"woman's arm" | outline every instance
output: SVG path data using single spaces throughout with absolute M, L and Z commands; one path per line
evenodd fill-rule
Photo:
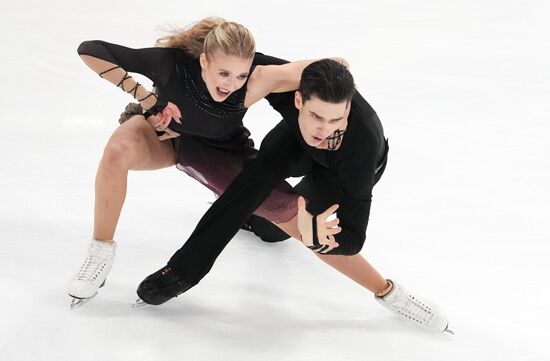
M 298 88 L 303 69 L 316 60 L 302 60 L 279 65 L 259 65 L 254 68 L 247 85 L 247 94 L 245 100 L 245 106 L 248 107 L 271 93 L 280 93 L 299 89 Z M 348 65 L 347 61 L 342 58 L 335 57 L 330 58 L 341 63 L 347 67 Z
M 167 104 L 157 103 L 157 98 L 154 93 L 149 91 L 130 76 L 127 72 L 134 72 L 139 73 L 149 78 L 156 84 L 161 84 L 167 81 L 173 68 L 173 57 L 166 55 L 174 49 L 156 48 L 133 49 L 114 44 L 109 43 L 102 41 L 96 40 L 94 41 L 86 41 L 81 44 L 78 49 L 78 53 L 84 62 L 101 77 L 116 85 L 139 101 L 144 109 L 151 109 L 157 112 L 162 110 Z

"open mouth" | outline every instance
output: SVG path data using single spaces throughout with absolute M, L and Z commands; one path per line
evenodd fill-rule
M 216 92 L 218 96 L 223 97 L 227 97 L 231 92 L 219 87 L 216 87 Z

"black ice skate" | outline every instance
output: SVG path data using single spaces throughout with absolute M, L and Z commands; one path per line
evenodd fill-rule
M 191 285 L 182 279 L 183 278 L 175 273 L 170 266 L 165 266 L 156 272 L 150 275 L 143 280 L 138 287 L 137 292 L 139 297 L 133 305 L 133 307 L 139 307 L 147 305 L 160 305 L 175 297 L 189 289 Z

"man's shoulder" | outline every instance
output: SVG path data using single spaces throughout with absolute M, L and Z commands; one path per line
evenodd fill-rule
M 278 93 L 271 93 L 264 97 L 274 109 L 275 108 L 279 112 L 283 110 L 288 111 L 292 114 L 296 112 L 297 114 L 297 110 L 294 105 L 294 91 Z
M 376 112 L 372 107 L 362 95 L 357 90 L 352 98 L 351 105 L 351 111 L 350 116 L 352 116 L 364 119 L 370 118 Z

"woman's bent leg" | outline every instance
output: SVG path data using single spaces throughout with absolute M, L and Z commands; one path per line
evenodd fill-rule
M 81 305 L 96 294 L 98 289 L 104 284 L 114 262 L 116 246 L 113 237 L 126 194 L 127 176 L 129 170 L 152 170 L 167 167 L 175 163 L 175 156 L 171 141 L 160 142 L 154 130 L 144 119 L 142 115 L 136 115 L 128 120 L 114 132 L 107 144 L 96 177 L 96 196 L 94 226 L 94 236 L 90 243 L 86 256 L 79 270 L 69 283 L 68 288 L 68 294 L 73 297 L 72 307 Z
M 115 231 L 125 199 L 127 187 L 128 170 L 154 170 L 168 167 L 175 164 L 175 152 L 170 141 L 160 141 L 151 125 L 146 122 L 142 116 L 136 115 L 120 126 L 113 134 L 107 144 L 97 172 L 95 184 L 95 205 L 93 238 L 97 240 L 108 241 L 113 239 Z

